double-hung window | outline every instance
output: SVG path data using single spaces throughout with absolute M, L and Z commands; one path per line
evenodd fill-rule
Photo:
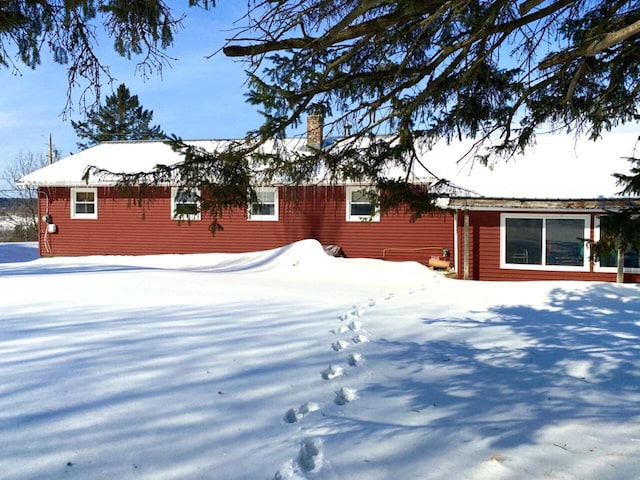
M 76 219 L 98 219 L 97 188 L 71 188 L 71 218 Z
M 589 271 L 589 260 L 588 243 L 590 224 L 590 217 L 586 215 L 552 215 L 518 214 L 501 214 L 501 268 L 582 271 Z
M 197 189 L 178 187 L 172 187 L 171 195 L 172 201 L 171 205 L 172 219 L 177 220 L 196 221 L 201 219 L 200 191 Z
M 374 190 L 365 186 L 351 186 L 346 188 L 346 221 L 380 221 L 380 217 L 375 200 L 376 195 Z
M 249 207 L 248 216 L 249 220 L 258 221 L 277 221 L 279 208 L 278 203 L 278 189 L 275 187 L 258 187 L 254 189 L 256 196 L 256 201 L 250 202 Z

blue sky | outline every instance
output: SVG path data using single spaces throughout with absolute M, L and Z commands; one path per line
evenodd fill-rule
M 241 138 L 249 130 L 259 126 L 260 118 L 256 107 L 246 103 L 245 65 L 220 53 L 209 59 L 205 58 L 218 50 L 230 35 L 235 22 L 246 10 L 245 2 L 220 2 L 214 10 L 187 9 L 187 17 L 168 54 L 179 59 L 163 69 L 162 76 L 155 75 L 145 80 L 136 71 L 136 58 L 129 61 L 118 56 L 112 49 L 112 42 L 109 38 L 99 46 L 100 54 L 110 66 L 112 75 L 117 78 L 112 89 L 125 82 L 132 95 L 138 95 L 141 106 L 154 111 L 153 124 L 159 124 L 164 131 L 189 139 L 216 138 Z M 51 62 L 49 53 L 44 51 L 42 65 L 34 71 L 22 66 L 19 76 L 6 69 L 0 70 L 0 80 L 4 91 L 0 98 L 0 172 L 22 153 L 47 153 L 48 137 L 52 135 L 54 146 L 61 151 L 63 157 L 78 151 L 76 136 L 69 119 L 63 118 L 68 86 L 66 67 Z M 83 87 L 73 90 L 74 108 L 70 118 L 77 121 L 83 119 L 78 103 Z M 103 90 L 103 97 L 113 92 L 107 85 Z M 178 5 L 188 4 L 185 0 Z
M 173 5 L 185 6 L 187 16 L 180 31 L 176 35 L 174 45 L 167 53 L 177 59 L 159 75 L 144 79 L 136 72 L 136 57 L 129 61 L 120 57 L 113 51 L 111 39 L 106 39 L 98 48 L 98 52 L 116 79 L 113 89 L 124 82 L 133 94 L 138 96 L 141 104 L 154 112 L 153 125 L 158 124 L 166 132 L 187 139 L 242 138 L 246 132 L 260 126 L 261 118 L 256 107 L 246 103 L 246 65 L 237 60 L 225 57 L 221 52 L 210 58 L 206 58 L 221 48 L 226 38 L 231 37 L 234 22 L 246 14 L 246 2 L 223 1 L 210 11 L 186 8 L 187 0 L 172 0 Z M 20 76 L 5 68 L 0 69 L 0 80 L 3 90 L 0 96 L 0 173 L 21 154 L 47 154 L 48 138 L 52 134 L 53 144 L 64 157 L 77 152 L 77 138 L 69 120 L 83 120 L 78 103 L 84 86 L 73 89 L 74 109 L 66 120 L 62 115 L 66 104 L 68 84 L 66 66 L 54 64 L 49 53 L 44 51 L 42 65 L 34 71 L 22 66 Z M 638 131 L 638 124 L 633 124 L 619 129 Z M 110 86 L 104 86 L 103 97 L 112 93 Z

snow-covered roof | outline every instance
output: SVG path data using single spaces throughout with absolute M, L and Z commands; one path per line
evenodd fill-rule
M 621 189 L 612 174 L 630 172 L 630 163 L 627 158 L 640 155 L 638 151 L 638 132 L 603 133 L 602 139 L 595 141 L 570 135 L 538 135 L 534 146 L 508 160 L 497 160 L 489 168 L 468 159 L 459 161 L 469 151 L 472 141 L 449 143 L 442 141 L 421 153 L 421 162 L 428 170 L 418 166 L 413 173 L 415 178 L 439 178 L 448 180 L 460 188 L 485 197 L 545 199 L 615 198 Z M 170 165 L 181 161 L 183 157 L 162 141 L 132 141 L 100 144 L 27 175 L 20 180 L 22 184 L 40 186 L 78 186 L 87 184 L 82 178 L 88 165 L 118 173 L 132 173 L 151 170 L 158 164 Z M 210 151 L 223 150 L 232 140 L 203 140 L 186 142 Z M 87 183 L 93 185 L 110 185 L 116 183 L 117 177 L 92 176 Z M 302 151 L 305 146 L 305 139 L 297 138 L 285 141 L 285 149 Z M 274 150 L 275 144 L 269 141 L 262 149 L 267 152 Z
M 458 161 L 470 148 L 472 142 L 461 142 L 448 145 L 443 141 L 424 154 L 422 161 L 434 174 L 483 197 L 501 198 L 554 199 L 591 199 L 616 197 L 623 187 L 616 184 L 614 173 L 629 174 L 631 165 L 629 157 L 640 157 L 639 132 L 604 133 L 601 139 L 592 141 L 585 137 L 555 134 L 537 135 L 535 145 L 527 148 L 523 154 L 519 154 L 507 160 L 499 160 L 487 167 L 469 160 Z
M 20 178 L 20 184 L 36 186 L 59 186 L 114 185 L 118 179 L 117 175 L 89 175 L 87 181 L 82 179 L 88 166 L 118 174 L 127 174 L 152 171 L 156 165 L 172 165 L 185 159 L 180 153 L 173 150 L 169 144 L 163 141 L 123 141 L 119 142 L 105 142 L 72 155 Z M 203 149 L 209 152 L 222 151 L 238 140 L 195 140 L 184 142 Z M 292 139 L 285 142 L 284 148 L 291 150 L 298 150 L 304 147 L 304 140 L 298 139 Z M 268 142 L 261 148 L 264 153 L 275 151 L 276 146 L 274 142 Z

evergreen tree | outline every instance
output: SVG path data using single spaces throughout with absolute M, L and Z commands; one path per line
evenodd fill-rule
M 615 256 L 617 269 L 617 283 L 624 283 L 624 262 L 625 254 L 630 251 L 640 255 L 640 210 L 635 207 L 624 207 L 617 211 L 610 212 L 607 216 L 601 217 L 600 230 L 600 239 L 592 245 L 591 256 L 597 261 L 602 261 L 609 257 Z M 636 196 L 640 195 L 640 158 L 628 158 L 632 165 L 630 171 L 631 175 L 617 173 L 613 175 L 617 180 L 619 185 L 624 187 L 620 193 L 625 195 Z
M 611 212 L 605 216 L 601 217 L 600 224 L 600 239 L 592 245 L 591 255 L 594 260 L 599 261 L 603 261 L 608 258 L 615 257 L 615 263 L 617 267 L 617 283 L 624 283 L 624 264 L 625 254 L 630 251 L 640 255 L 640 212 L 634 208 L 625 208 L 619 211 Z
M 88 114 L 85 122 L 71 122 L 73 127 L 80 138 L 87 139 L 85 143 L 80 142 L 76 143 L 81 150 L 106 141 L 133 140 L 153 140 L 167 137 L 158 125 L 151 126 L 153 111 L 147 110 L 140 106 L 137 95 L 131 96 L 129 89 L 122 83 L 115 93 L 105 99 L 105 105 Z
M 536 129 L 543 125 L 570 131 L 588 131 L 594 139 L 603 131 L 640 118 L 640 6 L 635 0 L 250 0 L 237 32 L 223 50 L 227 56 L 246 60 L 251 74 L 249 100 L 262 108 L 264 124 L 250 133 L 237 148 L 211 155 L 191 149 L 176 139 L 176 147 L 185 154 L 185 162 L 171 172 L 165 166 L 154 172 L 156 182 L 177 177 L 186 183 L 211 181 L 215 172 L 220 202 L 211 208 L 234 205 L 243 186 L 254 182 L 257 170 L 265 182 L 274 176 L 295 183 L 307 181 L 320 167 L 335 178 L 360 179 L 391 189 L 394 203 L 421 197 L 405 185 L 412 167 L 418 160 L 414 146 L 443 138 L 472 137 L 479 143 L 491 136 L 493 154 L 510 155 L 532 143 Z M 32 67 L 38 66 L 42 45 L 50 45 L 56 61 L 68 65 L 70 86 L 77 83 L 76 75 L 85 76 L 99 93 L 100 75 L 109 73 L 95 53 L 95 25 L 100 22 L 114 41 L 114 49 L 123 56 L 140 55 L 142 71 L 160 70 L 168 59 L 162 52 L 171 43 L 182 18 L 169 3 L 143 0 L 38 0 L 10 0 L 0 5 L 0 65 L 15 67 L 13 57 Z M 304 158 L 276 156 L 262 158 L 254 153 L 264 140 L 281 137 L 313 112 L 327 119 L 326 133 L 350 131 L 349 139 Z M 385 179 L 384 168 L 390 161 L 406 171 L 401 179 Z M 185 0 L 185 6 L 209 8 L 215 6 L 215 0 Z M 271 168 L 256 168 L 245 160 L 250 153 L 254 161 L 265 160 Z M 363 146 L 357 140 L 368 140 L 372 134 L 389 134 Z M 148 177 L 133 176 L 122 181 L 129 182 Z M 421 212 L 428 210 L 428 205 L 417 205 Z

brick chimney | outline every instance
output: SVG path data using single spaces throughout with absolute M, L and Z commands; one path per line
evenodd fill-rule
M 323 137 L 323 116 L 316 114 L 310 114 L 307 118 L 307 145 L 318 149 L 322 147 Z

